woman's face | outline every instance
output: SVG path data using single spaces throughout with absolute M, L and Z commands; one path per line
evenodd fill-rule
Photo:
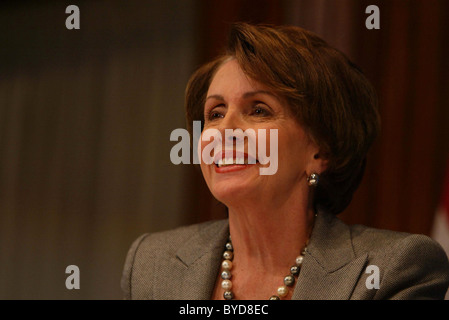
M 201 168 L 206 182 L 213 195 L 227 206 L 237 206 L 245 201 L 281 201 L 290 195 L 307 190 L 307 176 L 313 172 L 320 173 L 322 169 L 314 155 L 318 153 L 318 148 L 308 137 L 291 113 L 285 102 L 260 83 L 251 79 L 246 76 L 235 59 L 223 64 L 218 70 L 211 82 L 206 98 L 204 109 L 204 129 L 201 136 L 214 130 L 220 133 L 222 138 L 215 141 L 222 147 L 223 152 L 216 154 L 210 153 L 214 159 L 214 163 L 208 164 L 201 160 Z M 251 139 L 244 139 L 244 154 L 237 152 L 237 146 L 231 138 L 231 145 L 225 146 L 226 129 L 242 129 L 245 133 L 249 129 L 253 129 L 256 135 L 257 144 L 264 141 L 266 153 L 273 162 L 276 158 L 277 151 L 277 166 L 273 163 L 262 163 L 259 146 L 256 153 L 249 146 Z M 205 154 L 209 154 L 211 148 L 212 139 L 202 139 L 198 145 L 200 157 L 206 147 Z M 225 160 L 223 166 L 224 151 L 230 149 L 234 158 L 232 164 Z M 272 174 L 261 174 L 261 168 L 267 169 L 271 164 Z M 271 130 L 277 128 L 277 148 L 275 148 L 276 139 Z M 265 130 L 266 139 L 262 139 L 261 130 Z

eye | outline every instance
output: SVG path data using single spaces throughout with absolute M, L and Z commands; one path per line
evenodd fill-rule
M 211 109 L 212 110 L 207 111 L 205 118 L 210 121 L 212 121 L 219 118 L 223 118 L 223 113 L 220 107 L 221 106 L 218 106 Z
M 256 115 L 257 116 L 267 116 L 271 115 L 271 114 L 267 107 L 266 107 L 262 105 L 255 105 L 252 110 L 252 114 Z
M 214 119 L 223 117 L 224 116 L 220 113 L 216 111 L 212 111 L 211 113 L 210 111 L 209 118 L 211 120 L 213 120 Z

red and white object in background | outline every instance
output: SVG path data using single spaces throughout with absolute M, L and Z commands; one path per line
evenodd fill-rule
M 446 176 L 444 182 L 442 197 L 438 209 L 436 213 L 432 231 L 430 236 L 435 240 L 440 243 L 443 248 L 448 256 L 449 258 L 449 167 L 448 165 Z M 449 300 L 449 289 L 446 295 L 446 300 Z

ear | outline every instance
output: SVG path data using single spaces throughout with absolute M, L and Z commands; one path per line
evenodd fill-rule
M 320 174 L 327 170 L 329 162 L 328 158 L 325 153 L 319 150 L 319 148 L 313 148 L 315 149 L 311 156 L 309 160 L 307 171 L 309 175 L 312 173 Z

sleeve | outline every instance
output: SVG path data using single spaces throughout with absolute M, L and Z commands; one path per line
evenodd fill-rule
M 124 295 L 124 300 L 132 300 L 132 277 L 133 269 L 135 261 L 136 254 L 141 243 L 149 234 L 143 234 L 133 242 L 128 252 L 126 257 L 122 275 L 121 282 L 121 288 Z
M 439 244 L 427 236 L 421 235 L 411 235 L 400 240 L 397 244 L 392 246 L 387 264 L 378 291 L 373 299 L 382 299 L 405 300 L 443 299 L 448 289 L 449 283 L 449 264 L 448 257 Z

